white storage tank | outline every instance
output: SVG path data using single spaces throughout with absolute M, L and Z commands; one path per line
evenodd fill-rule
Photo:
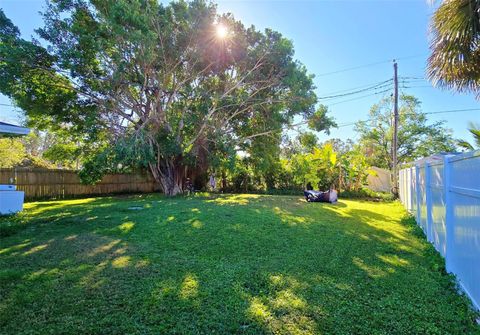
M 13 214 L 22 211 L 23 207 L 24 199 L 24 191 L 17 191 L 15 185 L 0 185 L 0 215 L 4 215 Z

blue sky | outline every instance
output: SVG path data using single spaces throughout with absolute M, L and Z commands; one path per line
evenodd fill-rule
M 393 69 L 391 60 L 398 59 L 399 76 L 414 77 L 424 77 L 426 62 L 428 55 L 428 24 L 434 8 L 429 5 L 427 0 L 371 1 L 322 1 L 318 0 L 302 1 L 285 0 L 281 1 L 255 1 L 238 0 L 234 1 L 217 1 L 220 12 L 230 12 L 247 25 L 255 25 L 258 29 L 271 28 L 280 32 L 294 43 L 297 59 L 304 63 L 309 71 L 316 75 L 315 82 L 319 96 L 324 96 L 334 92 L 364 86 L 392 78 Z M 473 95 L 455 93 L 430 87 L 427 81 L 416 81 L 401 91 L 417 96 L 422 102 L 422 111 L 429 112 L 475 108 L 480 108 L 480 105 Z M 44 0 L 0 0 L 0 6 L 6 14 L 20 29 L 24 37 L 29 38 L 34 34 L 33 30 L 43 24 L 38 13 L 44 5 Z M 384 95 L 389 93 L 376 94 L 351 101 L 345 101 L 354 98 L 361 97 L 374 92 L 331 100 L 330 109 L 338 124 L 348 124 L 355 121 L 367 118 L 369 108 Z M 436 114 L 428 116 L 430 120 L 445 120 L 457 138 L 472 139 L 467 131 L 468 121 L 480 121 L 480 111 Z M 322 141 L 332 136 L 344 139 L 356 137 L 352 126 L 344 126 L 332 131 L 330 136 L 320 135 Z M 0 105 L 0 120 L 18 122 L 19 117 L 12 107 Z M 10 104 L 7 98 L 0 96 L 0 104 Z

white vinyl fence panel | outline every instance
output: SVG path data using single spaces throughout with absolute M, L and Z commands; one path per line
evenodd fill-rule
M 447 270 L 456 275 L 460 285 L 471 299 L 476 308 L 480 309 L 480 151 L 454 155 L 434 156 L 417 161 L 413 166 L 399 171 L 399 186 L 400 200 L 409 211 L 415 216 L 417 223 L 423 230 L 427 238 L 446 260 Z

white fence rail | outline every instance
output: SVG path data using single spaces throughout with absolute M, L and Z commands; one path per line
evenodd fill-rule
M 401 202 L 415 216 L 417 224 L 423 229 L 427 238 L 446 260 L 447 271 L 455 274 L 462 288 L 471 299 L 476 308 L 480 310 L 480 150 L 468 153 L 455 155 L 434 156 L 415 162 L 412 167 L 400 170 L 399 175 L 399 193 Z

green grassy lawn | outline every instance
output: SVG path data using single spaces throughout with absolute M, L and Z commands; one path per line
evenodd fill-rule
M 452 279 L 444 274 L 442 261 L 398 203 L 379 203 L 343 200 L 335 205 L 304 202 L 300 197 L 240 195 L 167 199 L 158 195 L 29 203 L 21 217 L 0 219 L 0 290 L 0 334 L 62 333 L 83 334 L 159 334 L 163 333 L 190 334 L 475 334 L 480 331 L 466 298 L 456 294 Z M 135 206 L 143 209 L 128 209 Z

